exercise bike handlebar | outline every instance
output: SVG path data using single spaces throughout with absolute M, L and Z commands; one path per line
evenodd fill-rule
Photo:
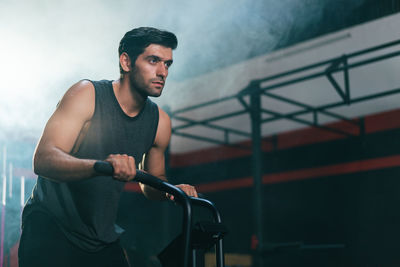
M 176 197 L 178 202 L 186 202 L 190 203 L 190 198 L 179 188 L 150 174 L 137 169 L 135 178 L 131 181 L 135 182 L 139 182 L 150 186 L 161 191 L 168 193 Z M 94 169 L 99 173 L 112 176 L 113 174 L 113 169 L 112 165 L 108 162 L 102 161 L 97 161 L 94 165 Z
M 174 196 L 175 201 L 182 205 L 183 211 L 183 231 L 182 231 L 184 239 L 183 242 L 183 253 L 182 266 L 188 266 L 189 254 L 190 249 L 191 231 L 191 201 L 189 196 L 188 196 L 179 188 L 150 174 L 147 173 L 140 170 L 136 170 L 136 175 L 133 181 L 142 183 L 150 186 L 156 189 L 170 194 Z M 101 161 L 97 161 L 94 165 L 95 171 L 101 174 L 108 175 L 112 176 L 114 171 L 112 166 L 109 162 Z

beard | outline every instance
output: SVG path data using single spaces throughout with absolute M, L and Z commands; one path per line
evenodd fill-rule
M 130 74 L 129 72 L 129 78 L 131 86 L 131 90 L 140 94 L 143 98 L 147 98 L 148 96 L 155 97 L 159 97 L 161 94 L 164 86 L 161 86 L 161 88 L 155 88 L 155 86 L 152 82 L 165 82 L 163 79 L 159 78 L 154 78 L 146 80 L 135 68 Z

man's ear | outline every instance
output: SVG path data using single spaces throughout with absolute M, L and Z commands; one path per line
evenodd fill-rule
M 121 67 L 124 72 L 128 72 L 131 71 L 132 67 L 131 66 L 131 61 L 129 55 L 125 52 L 124 52 L 120 55 L 120 59 L 119 57 Z

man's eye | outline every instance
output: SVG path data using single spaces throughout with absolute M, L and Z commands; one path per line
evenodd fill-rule
M 155 63 L 159 62 L 155 59 L 153 58 L 148 61 L 151 63 Z

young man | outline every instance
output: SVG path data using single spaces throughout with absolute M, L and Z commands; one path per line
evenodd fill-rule
M 24 209 L 22 219 L 22 233 L 19 251 L 19 267 L 31 266 L 96 266 L 128 266 L 118 239 L 120 231 L 115 225 L 118 202 L 125 182 L 132 180 L 136 174 L 136 169 L 144 154 L 144 171 L 165 180 L 164 153 L 171 137 L 171 126 L 169 116 L 148 98 L 148 96 L 160 97 L 172 62 L 172 51 L 177 45 L 177 39 L 173 33 L 152 28 L 142 27 L 126 32 L 119 45 L 120 79 L 115 81 L 93 81 L 83 80 L 72 86 L 65 94 L 47 124 L 35 152 L 34 159 L 34 172 L 39 175 L 33 192 Z M 110 163 L 114 169 L 113 179 L 95 172 L 93 165 L 98 160 L 104 160 Z M 165 194 L 145 185 L 140 185 L 146 197 L 153 199 L 166 199 Z M 197 193 L 194 187 L 189 185 L 177 185 L 189 195 L 197 197 Z

